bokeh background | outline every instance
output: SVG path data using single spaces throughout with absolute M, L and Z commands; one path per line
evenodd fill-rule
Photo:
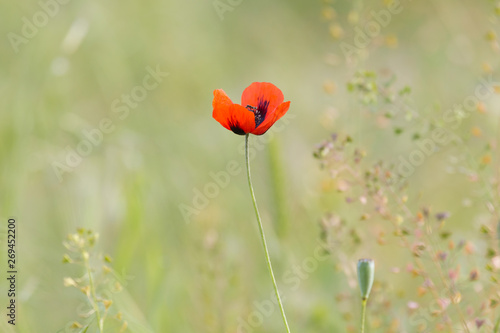
M 122 311 L 130 332 L 234 332 L 256 309 L 255 303 L 271 300 L 271 289 L 244 173 L 243 138 L 223 129 L 211 116 L 213 89 L 223 89 L 237 103 L 244 88 L 254 81 L 270 81 L 279 87 L 292 105 L 288 113 L 267 136 L 250 138 L 260 145 L 252 162 L 254 183 L 276 271 L 293 332 L 344 332 L 345 324 L 334 294 L 350 289 L 343 271 L 337 267 L 335 256 L 316 262 L 315 268 L 301 275 L 298 283 L 284 282 L 292 269 L 314 255 L 319 245 L 319 220 L 326 212 L 335 211 L 353 224 L 360 223 L 357 208 L 344 205 L 345 198 L 324 186 L 328 175 L 313 157 L 314 147 L 335 132 L 350 135 L 355 143 L 369 152 L 369 159 L 392 161 L 415 148 L 410 136 L 420 127 L 407 119 L 401 120 L 410 131 L 395 137 L 392 125 L 377 121 L 380 113 L 371 114 L 346 87 L 358 69 L 395 75 L 397 87 L 411 86 L 412 104 L 423 118 L 431 118 L 472 94 L 482 76 L 497 73 L 496 24 L 495 1 L 400 1 L 401 10 L 362 51 L 357 62 L 346 61 L 340 46 L 342 42 L 354 44 L 356 29 L 369 20 L 372 11 L 383 10 L 391 1 L 163 1 L 69 1 L 63 4 L 43 0 L 1 4 L 0 92 L 1 244 L 0 270 L 6 271 L 5 241 L 7 217 L 18 219 L 18 316 L 15 328 L 5 322 L 7 280 L 0 278 L 1 332 L 69 332 L 69 324 L 80 321 L 86 298 L 79 290 L 63 286 L 63 277 L 84 275 L 80 267 L 62 264 L 65 236 L 82 226 L 100 233 L 96 251 L 113 257 L 112 267 L 125 281 L 123 290 L 114 300 L 112 311 Z M 465 235 L 477 224 L 474 219 L 485 204 L 460 174 L 445 172 L 452 152 L 446 150 L 430 157 L 410 178 L 415 208 L 423 203 L 454 212 L 456 231 Z M 456 133 L 470 139 L 471 127 L 480 126 L 484 137 L 468 143 L 473 158 L 479 158 L 483 147 L 496 136 L 499 98 L 494 96 L 484 102 L 488 112 L 466 118 Z M 58 174 L 54 166 L 65 163 L 67 148 L 75 149 L 85 138 L 84 132 L 97 129 L 104 118 L 110 119 L 113 127 L 76 166 Z M 117 112 L 123 95 L 142 85 L 150 67 L 169 74 L 136 105 Z M 233 159 L 242 169 L 201 206 L 192 202 Z M 386 271 L 391 267 L 391 252 L 370 243 L 352 256 L 373 256 Z M 280 314 L 275 308 L 260 324 L 240 332 L 283 332 Z M 44 22 L 42 3 L 52 3 L 51 16 Z M 41 27 L 23 28 L 37 16 Z M 187 217 L 181 213 L 187 205 L 197 210 Z M 462 206 L 465 197 L 474 204 Z

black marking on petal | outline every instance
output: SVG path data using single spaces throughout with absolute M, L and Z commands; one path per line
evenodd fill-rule
M 230 124 L 230 128 L 234 133 L 238 135 L 242 135 L 246 134 L 239 126 L 232 124 Z
M 259 98 L 258 109 L 262 114 L 264 119 L 267 113 L 270 102 L 269 100 L 264 100 L 266 99 Z
M 258 101 L 258 105 L 257 107 L 249 105 L 245 107 L 250 111 L 254 113 L 256 128 L 265 120 L 270 102 L 269 100 L 265 100 L 261 96 Z

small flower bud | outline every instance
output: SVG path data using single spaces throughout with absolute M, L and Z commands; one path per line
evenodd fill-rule
M 79 323 L 75 321 L 75 323 L 74 321 L 70 327 L 72 329 L 79 329 L 84 327 Z
M 69 287 L 71 286 L 76 287 L 77 285 L 77 284 L 74 279 L 73 279 L 69 277 L 65 277 L 63 281 L 65 287 Z
M 64 254 L 62 262 L 65 263 L 72 263 L 73 261 L 69 255 L 68 254 Z
M 110 306 L 111 306 L 113 302 L 110 300 L 102 300 L 103 305 L 104 305 L 106 310 L 108 310 Z
M 371 259 L 360 259 L 358 262 L 357 268 L 359 285 L 361 293 L 362 300 L 368 299 L 373 283 L 374 279 L 375 265 L 374 261 Z
M 80 287 L 80 291 L 89 297 L 90 295 L 90 288 L 89 286 L 85 286 L 81 288 Z

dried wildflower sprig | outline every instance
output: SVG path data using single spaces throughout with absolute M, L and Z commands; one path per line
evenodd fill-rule
M 497 315 L 500 304 L 500 245 L 495 231 L 500 224 L 500 162 L 495 153 L 500 145 L 500 137 L 481 125 L 479 117 L 488 113 L 489 104 L 482 100 L 470 107 L 454 106 L 448 120 L 425 112 L 444 112 L 438 104 L 421 109 L 422 115 L 413 110 L 409 88 L 397 89 L 390 75 L 384 77 L 370 71 L 358 71 L 348 83 L 348 89 L 354 96 L 360 109 L 367 115 L 374 115 L 383 127 L 392 127 L 394 134 L 399 135 L 412 130 L 411 140 L 422 144 L 434 129 L 443 128 L 455 137 L 450 143 L 457 149 L 448 156 L 458 161 L 449 163 L 445 172 L 465 175 L 469 181 L 477 184 L 472 191 L 465 191 L 464 207 L 476 203 L 482 206 L 475 216 L 467 216 L 467 226 L 480 221 L 480 238 L 467 234 L 468 239 L 457 242 L 451 228 L 444 228 L 449 214 L 437 213 L 434 220 L 428 209 L 417 209 L 421 204 L 415 201 L 405 202 L 409 199 L 393 168 L 383 163 L 360 167 L 343 148 L 341 140 L 325 143 L 314 153 L 331 175 L 322 188 L 337 190 L 344 193 L 349 204 L 361 203 L 360 223 L 367 226 L 358 227 L 346 222 L 354 219 L 345 216 L 336 208 L 337 215 L 324 217 L 321 222 L 321 236 L 328 248 L 335 248 L 335 253 L 346 272 L 347 279 L 352 287 L 352 258 L 347 255 L 375 240 L 380 246 L 390 241 L 390 234 L 379 220 L 391 222 L 398 242 L 412 257 L 412 263 L 407 265 L 407 270 L 411 275 L 424 281 L 417 291 L 417 297 L 433 297 L 427 301 L 408 302 L 408 310 L 418 317 L 425 309 L 429 311 L 424 327 L 415 327 L 420 331 L 444 331 L 453 332 L 459 329 L 467 332 L 474 326 L 478 329 L 500 333 L 500 320 Z M 352 39 L 348 29 L 344 30 L 333 6 L 328 1 L 322 16 L 330 23 L 330 33 L 337 41 L 346 37 Z M 361 15 L 363 6 L 352 9 L 347 18 L 348 24 L 358 25 L 366 16 Z M 499 49 L 496 33 L 492 29 L 487 32 L 485 39 L 497 53 Z M 470 135 L 461 135 L 452 125 L 465 125 L 465 118 L 472 122 Z M 483 66 L 485 74 L 490 75 L 498 68 L 485 62 Z M 362 62 L 368 58 L 369 50 L 365 49 L 354 57 Z M 377 287 L 374 286 L 370 306 L 377 305 Z M 492 2 L 492 11 L 495 16 L 500 16 L 500 5 Z M 328 64 L 337 65 L 341 61 L 339 57 L 328 57 Z M 488 91 L 500 93 L 500 87 L 496 84 Z M 351 56 L 344 51 L 347 65 L 351 62 Z M 467 291 L 472 292 L 474 297 L 461 296 Z M 402 331 L 388 328 L 384 331 L 393 332 Z M 482 123 L 490 122 L 491 118 L 483 118 Z M 375 238 L 372 232 L 382 229 Z M 342 295 L 342 301 L 350 297 Z M 387 177 L 388 172 L 395 177 Z M 455 140 L 461 144 L 455 146 Z M 400 267 L 394 267 L 399 273 Z M 464 232 L 458 228 L 457 233 Z
M 84 275 L 78 278 L 68 277 L 64 278 L 64 286 L 76 288 L 85 294 L 89 303 L 91 310 L 82 316 L 86 318 L 95 316 L 99 333 L 105 332 L 104 327 L 105 321 L 109 314 L 109 311 L 113 303 L 107 291 L 118 292 L 122 289 L 121 284 L 116 278 L 110 266 L 112 259 L 108 256 L 102 256 L 95 253 L 94 248 L 100 235 L 88 229 L 79 228 L 76 233 L 68 235 L 66 240 L 63 244 L 69 252 L 63 255 L 63 263 L 79 265 L 84 269 Z M 128 324 L 122 317 L 121 313 L 119 312 L 112 316 L 122 324 L 119 332 L 123 332 L 127 329 Z M 73 329 L 77 329 L 81 332 L 87 331 L 91 323 L 84 325 L 75 321 L 70 327 Z M 108 297 L 102 296 L 105 291 Z M 112 284 L 112 289 L 108 287 Z
M 347 203 L 351 204 L 358 202 L 368 209 L 373 208 L 373 212 L 361 214 L 360 220 L 375 220 L 377 216 L 382 220 L 392 222 L 394 229 L 394 235 L 400 239 L 402 247 L 410 250 L 415 264 L 414 275 L 428 281 L 426 289 L 433 297 L 437 305 L 443 301 L 443 296 L 439 294 L 439 289 L 433 281 L 434 276 L 430 274 L 423 260 L 431 259 L 436 266 L 443 264 L 447 253 L 438 250 L 438 246 L 434 244 L 431 238 L 434 234 L 425 219 L 429 217 L 429 211 L 424 209 L 416 214 L 412 213 L 406 203 L 408 199 L 405 193 L 405 185 L 400 181 L 390 165 L 378 162 L 371 165 L 362 162 L 364 155 L 359 149 L 347 147 L 352 143 L 352 139 L 340 139 L 337 135 L 333 135 L 332 140 L 321 145 L 314 154 L 321 162 L 321 166 L 329 171 L 334 185 L 338 191 L 345 194 Z M 350 254 L 364 242 L 366 236 L 356 228 L 346 228 L 345 222 L 337 216 L 325 217 L 321 222 L 321 238 L 326 243 L 328 248 L 342 249 L 348 245 Z M 448 282 L 444 277 L 443 268 L 432 270 L 439 273 L 439 277 L 443 283 L 444 290 L 453 291 L 453 295 L 459 295 L 458 288 L 452 281 Z M 437 213 L 435 224 L 441 229 L 445 224 L 445 220 L 449 217 L 449 213 Z M 452 326 L 446 311 L 446 305 L 439 314 L 443 319 L 443 324 L 451 331 Z M 457 298 L 453 296 L 453 303 L 457 308 L 464 326 L 467 326 L 459 308 Z M 445 230 L 437 230 L 442 239 L 449 237 L 449 233 Z M 384 235 L 380 235 L 376 239 L 380 245 L 386 244 Z

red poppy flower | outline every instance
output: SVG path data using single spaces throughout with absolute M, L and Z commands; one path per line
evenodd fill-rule
M 290 101 L 284 102 L 283 92 L 274 85 L 266 82 L 254 82 L 243 91 L 241 100 L 241 104 L 234 104 L 222 89 L 218 89 L 214 91 L 213 107 L 213 118 L 218 121 L 221 125 L 239 135 L 244 135 L 250 133 L 257 135 L 262 135 L 279 119 L 288 111 L 290 105 Z

